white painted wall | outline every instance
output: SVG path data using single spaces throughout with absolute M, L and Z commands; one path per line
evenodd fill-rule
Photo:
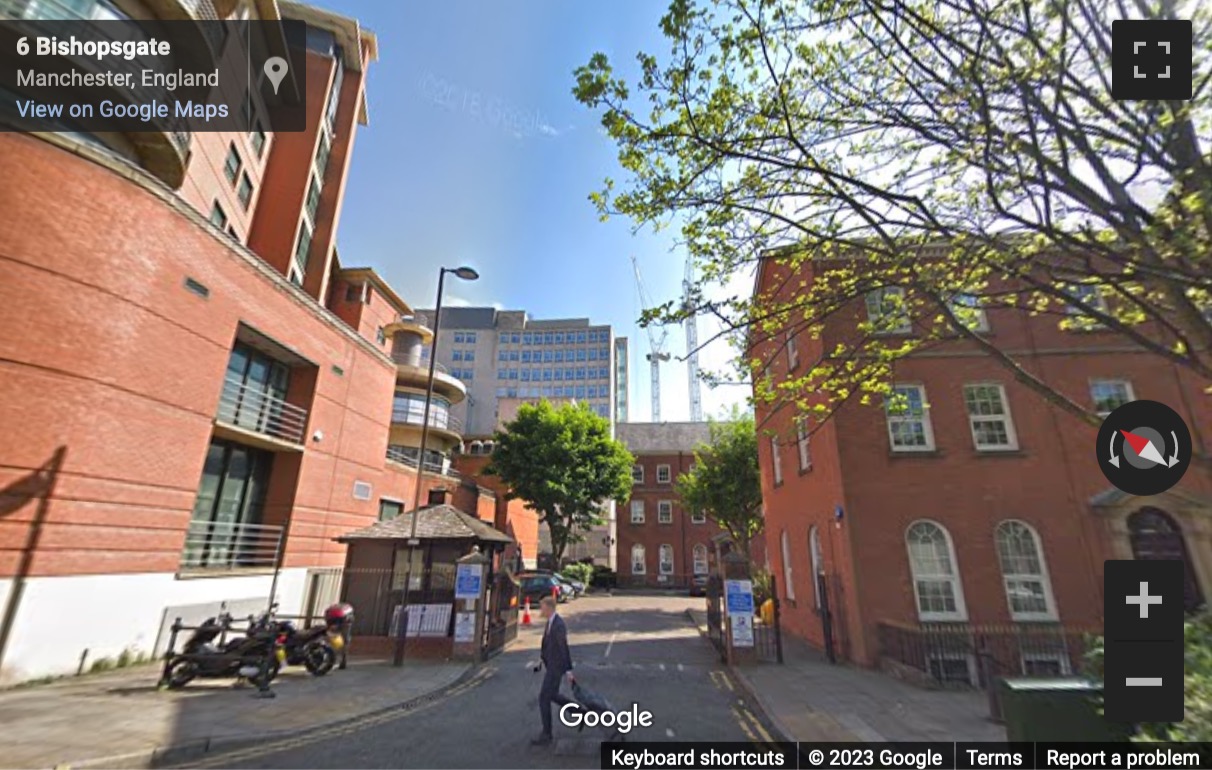
M 99 658 L 118 656 L 125 648 L 152 654 L 162 629 L 180 615 L 190 624 L 216 613 L 221 602 L 230 602 L 240 611 L 266 605 L 273 575 L 178 579 L 174 573 L 154 573 L 28 578 L 8 648 L 0 665 L 0 684 L 45 676 L 76 673 L 84 650 L 88 650 L 86 667 Z M 303 603 L 307 569 L 284 569 L 279 576 L 277 594 L 282 614 L 298 613 Z M 9 577 L 0 579 L 0 613 L 14 584 Z

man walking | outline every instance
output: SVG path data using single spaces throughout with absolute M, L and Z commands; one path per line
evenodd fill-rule
M 563 706 L 574 701 L 561 693 L 560 689 L 563 679 L 572 669 L 572 662 L 567 640 L 567 630 L 563 619 L 557 612 L 556 600 L 552 595 L 542 598 L 540 605 L 541 615 L 546 621 L 541 647 L 541 664 L 534 669 L 538 671 L 540 667 L 545 668 L 545 673 L 539 695 L 539 702 L 543 731 L 541 735 L 531 741 L 532 745 L 548 745 L 553 741 L 551 707 L 553 703 Z

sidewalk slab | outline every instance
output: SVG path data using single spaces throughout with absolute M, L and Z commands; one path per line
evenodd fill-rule
M 788 741 L 1006 741 L 1004 727 L 989 720 L 987 695 L 980 691 L 926 690 L 873 671 L 841 664 L 831 665 L 820 652 L 794 637 L 783 635 L 784 664 L 763 664 L 732 668 L 734 674 Z M 689 614 L 705 636 L 707 629 L 705 611 L 689 610 Z
M 197 680 L 179 691 L 158 690 L 160 666 L 143 666 L 121 672 L 67 679 L 44 685 L 0 691 L 0 766 L 11 768 L 51 768 L 61 765 L 147 767 L 160 755 L 184 747 L 279 737 L 378 712 L 450 687 L 469 673 L 472 664 L 410 661 L 397 670 L 388 661 L 352 659 L 346 671 L 336 670 L 323 677 L 312 677 L 301 669 L 285 671 L 273 684 L 274 699 L 258 698 L 255 687 L 233 687 L 232 680 Z

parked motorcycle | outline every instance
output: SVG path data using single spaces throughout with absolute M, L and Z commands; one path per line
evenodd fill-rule
M 225 631 L 231 630 L 232 618 L 228 613 L 208 619 L 194 631 L 179 653 L 174 653 L 167 662 L 161 682 L 171 689 L 180 689 L 196 678 L 228 678 L 245 679 L 262 688 L 277 676 L 280 664 L 276 630 L 263 620 L 252 622 L 246 635 L 235 636 L 221 644 L 216 641 Z
M 285 665 L 303 665 L 313 676 L 324 676 L 336 665 L 338 653 L 344 648 L 346 627 L 352 618 L 352 606 L 345 604 L 338 604 L 330 607 L 325 611 L 323 624 L 301 630 L 290 620 L 274 620 L 273 624 L 277 634 L 278 660 Z

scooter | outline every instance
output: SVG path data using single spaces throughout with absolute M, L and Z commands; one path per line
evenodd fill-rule
M 247 635 L 237 636 L 220 645 L 216 641 L 223 632 L 231 630 L 232 618 L 228 613 L 208 619 L 192 633 L 181 652 L 172 654 L 166 665 L 160 683 L 171 689 L 180 689 L 196 678 L 231 678 L 246 680 L 263 688 L 277 676 L 280 666 L 280 652 L 277 632 L 264 619 L 251 622 Z
M 330 634 L 328 625 L 317 625 L 300 631 L 292 621 L 274 621 L 279 660 L 286 665 L 302 665 L 314 676 L 322 676 L 331 671 L 337 660 L 336 650 L 343 645 L 343 638 L 339 635 Z

